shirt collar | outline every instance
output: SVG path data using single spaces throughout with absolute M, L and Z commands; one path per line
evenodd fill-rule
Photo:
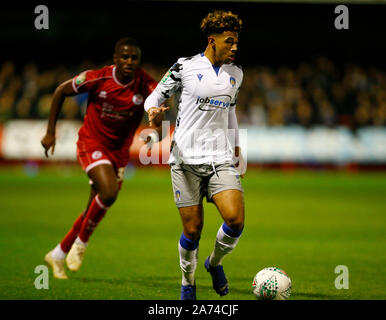
M 214 66 L 210 61 L 205 55 L 203 51 L 201 54 L 200 52 L 200 56 L 204 58 L 205 58 L 206 62 L 207 60 L 208 62 L 212 67 L 216 73 L 217 76 L 219 72 L 219 71 L 221 67 L 222 66 Z
M 114 65 L 112 72 L 113 78 L 115 82 L 119 85 L 123 87 L 126 87 L 130 85 L 134 82 L 136 78 L 136 74 L 134 75 L 134 79 L 128 83 L 127 84 L 123 84 L 117 79 L 116 74 L 116 66 Z

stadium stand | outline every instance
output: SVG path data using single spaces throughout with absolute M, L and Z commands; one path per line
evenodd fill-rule
M 366 126 L 386 126 L 386 93 L 383 89 L 386 85 L 386 73 L 374 66 L 367 67 L 348 62 L 343 65 L 337 64 L 327 57 L 320 56 L 309 61 L 303 61 L 297 64 L 274 67 L 264 65 L 244 66 L 244 81 L 239 97 L 237 114 L 240 124 L 259 126 L 275 126 L 300 125 L 307 128 L 317 124 L 328 127 L 343 126 L 354 130 Z M 103 63 L 98 65 L 90 61 L 84 61 L 71 68 L 62 65 L 49 69 L 41 69 L 37 63 L 28 63 L 23 66 L 18 66 L 12 61 L 5 61 L 0 68 L 0 119 L 2 123 L 11 119 L 47 119 L 51 96 L 58 84 L 84 70 L 101 67 Z M 82 95 L 66 99 L 61 116 L 62 119 L 81 119 L 86 106 L 87 96 Z M 142 66 L 157 80 L 160 80 L 168 67 L 146 63 Z M 176 112 L 173 108 L 168 117 L 173 120 Z

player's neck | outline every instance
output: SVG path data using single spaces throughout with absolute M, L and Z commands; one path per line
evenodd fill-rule
M 207 46 L 206 51 L 205 49 L 204 54 L 212 64 L 212 65 L 217 67 L 221 67 L 222 64 L 224 64 L 224 61 L 219 61 L 216 57 L 216 56 L 215 52 L 213 48 L 209 46 Z
M 123 84 L 127 84 L 131 82 L 134 78 L 135 74 L 135 72 L 132 72 L 130 75 L 126 76 L 122 75 L 118 70 L 116 70 L 115 75 L 118 81 Z

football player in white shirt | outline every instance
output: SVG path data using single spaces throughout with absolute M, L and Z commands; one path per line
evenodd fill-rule
M 208 43 L 204 52 L 188 58 L 181 58 L 170 68 L 151 95 L 145 101 L 145 109 L 148 113 L 150 123 L 159 121 L 167 108 L 161 105 L 165 100 L 174 94 L 178 102 L 178 112 L 169 161 L 175 201 L 182 219 L 183 231 L 178 244 L 182 274 L 181 300 L 196 300 L 196 290 L 195 271 L 197 266 L 199 241 L 203 224 L 203 211 L 202 201 L 205 196 L 208 202 L 214 202 L 224 221 L 218 231 L 213 251 L 207 258 L 204 265 L 212 278 L 213 287 L 220 296 L 226 295 L 229 290 L 228 282 L 222 265 L 223 258 L 235 248 L 244 227 L 244 213 L 243 190 L 240 180 L 240 165 L 240 161 L 235 161 L 241 153 L 239 146 L 238 129 L 235 107 L 237 95 L 243 78 L 243 71 L 233 63 L 237 49 L 239 32 L 241 31 L 242 22 L 237 15 L 229 11 L 217 10 L 207 15 L 201 22 L 201 29 L 207 37 Z M 232 132 L 234 139 L 229 139 Z M 239 170 L 235 169 L 235 163 Z

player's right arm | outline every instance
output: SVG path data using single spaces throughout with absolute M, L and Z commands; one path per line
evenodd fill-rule
M 164 112 L 170 109 L 162 104 L 166 101 L 165 100 L 172 96 L 181 85 L 181 81 L 183 65 L 182 61 L 183 59 L 179 59 L 166 73 L 159 83 L 154 91 L 149 95 L 144 104 L 144 108 L 148 115 L 149 121 L 149 125 L 158 127 L 162 121 Z
M 103 79 L 103 75 L 105 68 L 97 70 L 88 70 L 81 73 L 73 78 L 66 81 L 59 85 L 56 89 L 53 95 L 48 122 L 47 130 L 46 134 L 41 141 L 44 148 L 46 157 L 48 157 L 48 152 L 51 148 L 51 154 L 55 153 L 54 152 L 55 144 L 56 140 L 55 136 L 56 128 L 56 123 L 62 107 L 65 97 L 71 96 L 86 92 L 93 93 L 98 87 L 98 80 Z
M 72 96 L 78 94 L 74 90 L 72 83 L 72 79 L 71 79 L 64 82 L 57 87 L 53 95 L 51 105 L 46 134 L 42 139 L 41 142 L 42 145 L 45 150 L 45 156 L 48 157 L 48 152 L 51 148 L 51 155 L 53 155 L 55 147 L 56 139 L 55 135 L 56 133 L 56 125 L 65 97 Z

